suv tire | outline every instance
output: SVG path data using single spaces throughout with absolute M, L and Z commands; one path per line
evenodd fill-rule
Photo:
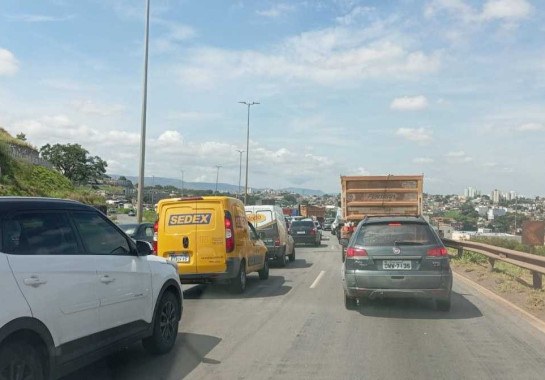
M 165 354 L 171 350 L 175 343 L 179 325 L 180 305 L 178 298 L 172 292 L 167 291 L 162 296 L 157 306 L 156 313 L 154 317 L 153 328 L 153 332 L 151 336 L 143 339 L 142 342 L 145 349 L 152 354 Z
M 32 345 L 25 342 L 13 341 L 4 344 L 0 349 L 0 378 L 9 380 L 26 379 L 42 380 L 47 378 L 44 370 L 46 367 L 45 358 L 42 357 L 37 349 L 36 345 Z
M 345 293 L 344 295 L 344 299 L 345 307 L 347 310 L 355 310 L 357 307 L 357 299 L 350 297 Z
M 247 282 L 246 273 L 246 267 L 245 261 L 241 261 L 239 271 L 236 277 L 231 280 L 230 289 L 233 293 L 240 294 L 244 292 L 246 288 L 246 280 Z
M 269 265 L 268 260 L 269 259 L 265 258 L 264 264 L 262 269 L 258 271 L 260 281 L 261 280 L 267 280 L 269 277 Z

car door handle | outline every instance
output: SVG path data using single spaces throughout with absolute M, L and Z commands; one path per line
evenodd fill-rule
M 105 275 L 100 278 L 100 280 L 101 282 L 107 284 L 112 282 L 115 281 L 115 278 L 108 276 L 110 275 Z
M 39 286 L 47 283 L 47 281 L 41 279 L 37 276 L 34 275 L 29 278 L 25 278 L 23 282 L 28 286 L 37 287 Z

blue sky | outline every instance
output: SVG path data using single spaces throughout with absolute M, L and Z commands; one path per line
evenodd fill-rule
M 545 195 L 545 40 L 544 3 L 530 0 L 444 0 L 222 1 L 152 0 L 150 44 L 146 175 L 179 178 L 183 169 L 185 181 L 215 181 L 217 164 L 222 165 L 219 182 L 238 183 L 239 153 L 235 149 L 246 149 L 246 108 L 236 102 L 248 99 L 262 103 L 251 108 L 249 186 L 277 188 L 295 186 L 339 192 L 339 176 L 362 174 L 425 174 L 425 191 L 433 193 L 460 193 L 469 185 L 488 193 L 495 188 L 527 195 Z M 136 176 L 138 169 L 145 0 L 5 0 L 0 5 L 0 125 L 13 134 L 24 132 L 31 143 L 39 148 L 46 143 L 78 143 L 109 162 L 108 172 Z

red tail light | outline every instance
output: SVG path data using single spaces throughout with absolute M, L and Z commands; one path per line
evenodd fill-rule
M 317 230 L 316 228 L 312 228 L 310 231 L 310 235 L 316 235 Z
M 448 250 L 444 247 L 434 247 L 436 248 L 432 248 L 427 251 L 427 255 L 430 256 L 436 257 L 447 256 L 448 254 Z
M 367 251 L 366 250 L 361 248 L 349 247 L 346 251 L 346 257 L 350 257 L 363 256 L 367 257 L 368 255 Z
M 274 244 L 276 247 L 280 246 L 280 239 L 276 239 L 274 243 Z
M 225 236 L 226 252 L 228 253 L 232 252 L 235 248 L 235 242 L 234 231 L 231 214 L 228 210 L 225 213 L 224 226 L 225 224 Z
M 154 232 L 152 245 L 153 249 L 153 254 L 156 255 L 158 254 L 158 219 L 154 224 L 154 228 L 153 226 Z

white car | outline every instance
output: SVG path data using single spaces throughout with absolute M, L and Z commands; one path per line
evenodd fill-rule
M 174 346 L 183 309 L 183 294 L 175 264 L 151 254 L 151 244 L 143 241 L 134 242 L 98 210 L 74 201 L 40 198 L 0 197 L 0 338 L 0 379 L 45 379 L 58 377 L 114 351 L 121 346 L 140 339 L 144 346 L 152 354 L 166 353 Z

